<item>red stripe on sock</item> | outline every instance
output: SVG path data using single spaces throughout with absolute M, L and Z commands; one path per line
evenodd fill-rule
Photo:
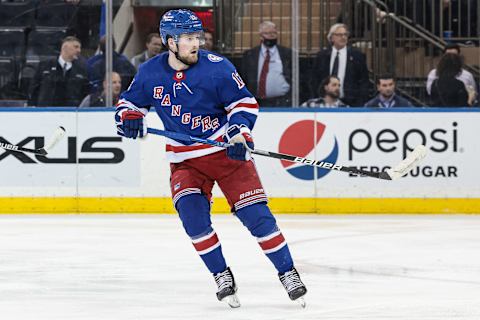
M 217 244 L 219 241 L 218 237 L 216 233 L 214 233 L 213 236 L 207 239 L 197 243 L 193 243 L 194 246 L 196 250 L 200 252 L 201 251 L 205 250 Z
M 279 234 L 271 239 L 261 242 L 258 244 L 261 246 L 262 250 L 268 250 L 276 247 L 285 241 L 285 240 L 282 233 Z

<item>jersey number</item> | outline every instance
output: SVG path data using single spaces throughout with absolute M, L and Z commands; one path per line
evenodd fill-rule
M 245 87 L 245 83 L 244 82 L 240 76 L 237 71 L 233 73 L 232 72 L 232 77 L 235 82 L 237 83 L 238 89 L 243 89 L 241 88 Z

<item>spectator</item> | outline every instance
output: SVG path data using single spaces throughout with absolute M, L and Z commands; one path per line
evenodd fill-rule
M 377 87 L 378 95 L 366 103 L 364 107 L 377 107 L 381 108 L 404 107 L 413 107 L 413 105 L 406 99 L 396 94 L 395 90 L 396 86 L 395 80 L 393 76 L 394 75 L 386 74 L 378 77 L 376 83 Z
M 106 96 L 107 84 L 106 77 L 103 78 L 102 86 L 103 90 L 90 94 L 84 98 L 79 107 L 102 107 L 106 106 Z M 114 106 L 118 102 L 122 84 L 120 75 L 116 72 L 112 72 L 112 83 L 111 87 L 112 93 L 112 103 Z
M 456 78 L 464 83 L 467 89 L 475 91 L 476 96 L 476 83 L 474 78 L 472 74 L 468 71 L 463 68 L 463 58 L 461 55 L 460 46 L 457 44 L 447 44 L 444 50 L 444 54 L 455 54 L 459 55 L 462 60 L 462 68 L 460 73 Z M 431 89 L 433 81 L 437 78 L 437 69 L 434 69 L 429 72 L 427 80 L 427 84 L 426 89 L 428 94 L 431 95 Z
M 94 64 L 102 58 L 103 54 L 102 48 L 105 48 L 105 44 L 101 45 L 101 43 L 105 41 L 104 36 L 102 36 L 99 41 L 97 47 L 95 54 L 96 55 L 94 55 L 87 59 L 87 65 L 89 72 L 89 76 L 91 73 L 91 71 Z M 116 43 L 114 38 L 112 38 L 112 47 L 114 51 L 116 47 Z
M 112 54 L 112 71 L 116 72 L 121 76 L 122 80 L 122 91 L 125 90 L 130 83 L 134 76 L 136 72 L 135 68 L 125 56 L 116 52 L 114 46 Z M 97 61 L 93 64 L 89 73 L 89 77 L 94 89 L 98 89 L 102 81 L 105 70 L 105 56 L 106 38 L 102 37 L 100 40 L 100 48 L 101 54 Z
M 215 51 L 213 33 L 207 29 L 205 29 L 204 32 L 204 38 L 205 42 L 202 48 L 208 51 Z
M 131 62 L 138 71 L 138 69 L 139 65 L 153 57 L 159 54 L 162 50 L 162 43 L 160 35 L 157 33 L 151 33 L 147 36 L 146 43 L 146 50 L 143 52 L 135 56 L 131 59 Z
M 431 87 L 431 96 L 432 106 L 439 107 L 465 107 L 473 103 L 474 96 L 470 93 L 467 90 L 464 83 L 457 79 L 462 70 L 462 58 L 457 54 L 447 53 L 441 58 L 436 71 L 437 79 L 434 80 Z
M 335 76 L 331 75 L 324 79 L 318 88 L 318 92 L 319 98 L 310 99 L 302 104 L 301 107 L 325 107 L 329 108 L 342 107 L 349 107 L 339 99 L 340 95 L 340 80 Z
M 244 78 L 249 91 L 255 95 L 260 106 L 291 106 L 290 94 L 291 82 L 291 62 L 292 64 L 291 50 L 277 44 L 277 32 L 276 25 L 270 21 L 265 21 L 260 24 L 259 29 L 261 44 L 245 52 L 242 59 L 242 70 L 241 74 Z
M 77 106 L 89 90 L 88 73 L 85 65 L 78 60 L 81 50 L 81 44 L 79 39 L 73 36 L 69 36 L 62 40 L 60 56 L 40 62 L 30 86 L 30 94 L 29 105 L 40 106 Z
M 314 64 L 312 84 L 313 88 L 317 88 L 320 81 L 331 75 L 333 75 L 340 79 L 340 98 L 347 104 L 351 106 L 362 106 L 367 101 L 370 89 L 370 85 L 365 55 L 361 52 L 354 48 L 347 46 L 348 42 L 349 34 L 346 24 L 336 23 L 330 29 L 327 38 L 331 45 L 331 47 L 320 51 L 317 56 Z

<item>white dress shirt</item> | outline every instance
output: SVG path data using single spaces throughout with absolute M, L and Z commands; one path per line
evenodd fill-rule
M 72 62 L 68 62 L 64 60 L 61 56 L 59 56 L 58 61 L 58 62 L 62 68 L 63 70 L 65 67 L 65 72 L 71 69 L 72 67 Z M 65 65 L 66 63 L 66 67 Z
M 346 70 L 347 60 L 347 47 L 341 48 L 343 49 L 338 50 L 334 47 L 333 46 L 330 61 L 330 74 L 332 73 L 334 62 L 338 51 L 339 53 L 339 58 L 338 75 L 337 75 L 340 81 L 341 86 L 340 89 L 340 97 L 344 97 L 344 82 Z
M 257 75 L 258 82 L 260 80 L 260 76 L 263 65 L 266 55 L 267 50 L 269 50 L 270 56 L 269 70 L 267 74 L 266 83 L 266 98 L 271 98 L 283 96 L 287 94 L 290 90 L 290 86 L 286 80 L 283 74 L 283 65 L 278 50 L 277 46 L 273 46 L 272 48 L 268 48 L 262 44 L 259 56 Z

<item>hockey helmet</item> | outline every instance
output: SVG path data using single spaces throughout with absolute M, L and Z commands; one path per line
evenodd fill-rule
M 203 36 L 203 27 L 201 21 L 192 11 L 185 9 L 179 9 L 175 10 L 171 10 L 165 13 L 162 17 L 160 21 L 159 31 L 161 36 L 162 42 L 167 47 L 168 38 L 172 37 L 176 43 L 180 35 L 184 34 L 195 33 L 201 33 Z

